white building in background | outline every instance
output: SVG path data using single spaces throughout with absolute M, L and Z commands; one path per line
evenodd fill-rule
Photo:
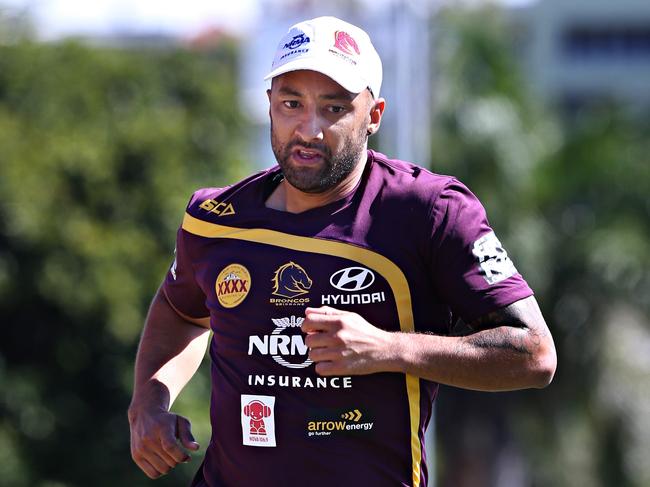
M 515 15 L 521 22 L 519 28 L 527 41 L 522 50 L 525 70 L 533 84 L 545 99 L 556 102 L 569 109 L 602 100 L 609 100 L 650 107 L 650 0 L 541 0 Z

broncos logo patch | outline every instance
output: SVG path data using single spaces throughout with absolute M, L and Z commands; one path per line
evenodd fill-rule
M 308 293 L 311 287 L 313 282 L 309 277 L 304 269 L 299 265 L 293 262 L 288 262 L 277 269 L 272 280 L 273 286 L 272 294 L 278 296 L 286 298 L 293 298 Z

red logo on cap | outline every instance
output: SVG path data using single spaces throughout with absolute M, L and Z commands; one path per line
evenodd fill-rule
M 352 49 L 354 49 L 357 55 L 360 55 L 360 51 L 358 46 L 355 40 L 347 33 L 343 31 L 335 31 L 335 47 L 345 53 L 349 55 L 353 55 Z

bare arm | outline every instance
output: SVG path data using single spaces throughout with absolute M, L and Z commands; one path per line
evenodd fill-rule
M 449 337 L 430 335 L 418 337 L 414 334 L 402 335 L 395 345 L 393 364 L 391 368 L 446 384 L 470 389 L 490 391 L 511 390 L 533 387 L 542 388 L 551 383 L 556 367 L 556 355 L 553 340 L 534 297 L 529 297 L 488 314 L 469 324 L 471 332 L 465 336 Z
M 133 398 L 135 402 L 146 397 L 156 400 L 161 407 L 168 409 L 183 388 L 196 371 L 204 356 L 209 335 L 209 318 L 197 320 L 182 315 L 172 307 L 160 289 L 154 297 L 148 314 L 136 357 L 134 393 Z M 161 389 L 167 392 L 161 395 Z
M 324 375 L 364 374 L 385 371 L 402 372 L 445 384 L 474 390 L 497 391 L 547 386 L 552 379 L 556 366 L 556 354 L 552 338 L 534 297 L 529 297 L 484 316 L 469 325 L 471 332 L 464 336 L 441 336 L 417 333 L 391 333 L 374 327 L 357 314 L 338 311 L 330 308 L 309 309 L 302 329 L 308 333 L 306 343 L 311 348 L 310 357 L 316 364 L 317 372 Z
M 136 357 L 134 391 L 128 414 L 131 430 L 131 446 L 133 459 L 149 477 L 155 478 L 167 472 L 179 463 L 189 460 L 189 456 L 178 446 L 177 438 L 186 449 L 195 450 L 199 448 L 190 431 L 190 424 L 187 419 L 169 412 L 171 404 L 198 368 L 204 356 L 209 336 L 209 319 L 196 320 L 185 316 L 174 310 L 160 289 L 152 300 Z

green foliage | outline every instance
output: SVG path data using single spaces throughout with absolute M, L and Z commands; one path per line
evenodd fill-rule
M 437 20 L 438 32 L 437 46 L 438 72 L 435 123 L 432 134 L 434 171 L 457 175 L 483 200 L 492 224 L 524 276 L 533 287 L 555 339 L 558 352 L 558 372 L 551 387 L 543 391 L 529 391 L 492 397 L 468 392 L 443 390 L 438 406 L 442 456 L 441 485 L 491 485 L 484 479 L 499 478 L 504 458 L 525 473 L 526 485 L 650 486 L 650 471 L 639 459 L 648 451 L 650 424 L 640 391 L 650 392 L 650 371 L 646 361 L 650 332 L 648 325 L 650 285 L 650 129 L 649 118 L 637 110 L 633 117 L 615 106 L 585 107 L 565 119 L 546 110 L 528 93 L 511 49 L 506 19 L 494 8 L 444 10 Z M 471 483 L 476 474 L 484 481 Z
M 236 48 L 226 41 L 210 52 L 193 52 L 180 48 L 124 51 L 106 48 L 91 48 L 75 42 L 40 44 L 22 40 L 0 46 L 0 313 L 3 325 L 0 332 L 0 484 L 19 487 L 29 485 L 104 486 L 145 484 L 146 478 L 130 460 L 126 408 L 130 398 L 133 358 L 148 303 L 172 259 L 175 234 L 191 191 L 201 186 L 220 186 L 234 181 L 248 172 L 243 162 L 244 125 L 236 101 Z M 208 384 L 204 376 L 193 384 L 179 407 L 193 418 L 201 443 L 207 444 Z M 186 482 L 198 466 L 197 461 L 175 472 L 163 486 Z

